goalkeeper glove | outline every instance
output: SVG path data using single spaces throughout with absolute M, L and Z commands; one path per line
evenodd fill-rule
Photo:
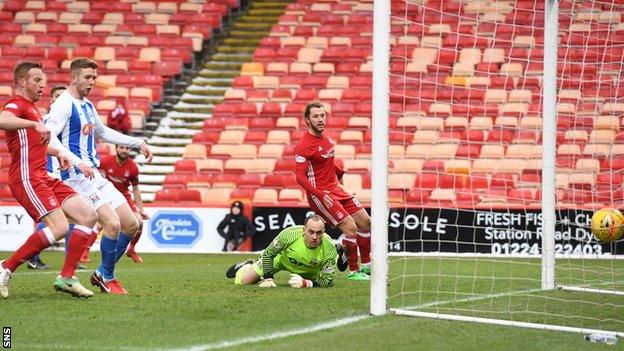
M 268 278 L 259 283 L 259 287 L 268 288 L 266 287 L 273 288 L 277 286 L 273 280 L 272 278 Z
M 290 277 L 289 281 L 289 285 L 293 288 L 308 288 L 313 287 L 313 283 L 311 280 L 305 279 L 299 275 L 297 274 L 291 274 Z

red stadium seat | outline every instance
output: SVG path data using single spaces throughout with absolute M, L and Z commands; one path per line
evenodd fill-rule
M 192 174 L 197 172 L 197 169 L 196 164 L 194 160 L 179 160 L 175 162 L 175 169 L 176 173 L 183 174 Z
M 178 201 L 180 189 L 174 189 L 166 189 L 158 190 L 155 195 L 155 202 L 166 203 L 173 203 Z
M 163 185 L 166 189 L 181 188 L 179 189 L 185 188 L 188 180 L 188 176 L 186 175 L 174 174 L 168 174 L 165 178 Z

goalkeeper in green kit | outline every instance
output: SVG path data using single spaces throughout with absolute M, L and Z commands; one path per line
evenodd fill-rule
M 299 225 L 282 230 L 267 248 L 263 252 L 258 260 L 250 260 L 231 266 L 226 273 L 227 278 L 235 278 L 235 285 L 246 285 L 255 284 L 261 281 L 259 287 L 276 287 L 273 277 L 275 273 L 284 270 L 290 272 L 289 285 L 294 288 L 327 287 L 333 286 L 337 263 L 343 271 L 347 265 L 346 251 L 340 246 L 336 247 L 329 236 L 324 233 L 325 225 L 324 221 L 318 214 L 307 217 L 303 226 Z M 340 264 L 338 264 L 339 254 L 340 251 Z

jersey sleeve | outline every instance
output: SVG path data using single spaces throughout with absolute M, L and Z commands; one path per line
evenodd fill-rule
M 72 108 L 72 104 L 70 100 L 65 98 L 64 99 L 62 94 L 51 106 L 48 114 L 43 117 L 46 127 L 48 127 L 53 135 L 57 136 L 61 133 L 63 129 L 67 124 L 71 116 Z
M 296 179 L 298 183 L 303 187 L 306 192 L 315 196 L 319 198 L 323 198 L 324 194 L 323 192 L 314 187 L 308 179 L 307 173 L 309 168 L 310 158 L 311 154 L 307 148 L 297 145 L 294 150 L 295 156 L 295 169 Z
M 135 164 L 137 163 L 132 162 L 131 166 L 131 170 L 129 178 L 129 182 L 134 186 L 138 185 L 139 183 L 139 170 L 137 165 Z M 129 159 L 130 161 L 132 160 L 130 159 Z
M 323 258 L 321 267 L 317 278 L 313 282 L 313 287 L 330 287 L 334 285 L 336 269 L 337 265 L 337 260 L 338 256 L 334 245 L 331 240 L 327 234 L 325 234 L 323 239 L 322 246 Z
M 295 226 L 282 230 L 263 252 L 260 257 L 264 274 L 264 278 L 273 278 L 274 274 L 273 262 L 275 257 L 281 252 L 290 246 L 295 240 L 303 235 L 303 226 Z
M 22 105 L 14 101 L 10 101 L 5 105 L 4 106 L 3 110 L 11 113 L 17 117 L 21 118 L 22 110 Z
M 94 110 L 95 129 L 95 133 L 102 141 L 117 145 L 123 145 L 138 148 L 144 142 L 141 139 L 125 135 L 108 127 L 104 125 L 100 118 L 98 114 Z
M 334 164 L 336 176 L 337 176 L 338 180 L 340 180 L 342 179 L 344 174 L 345 174 L 344 168 L 340 165 L 341 162 L 337 161 L 339 160 L 334 159 Z

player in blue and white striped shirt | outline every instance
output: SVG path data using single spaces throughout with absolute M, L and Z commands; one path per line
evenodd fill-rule
M 115 277 L 114 270 L 116 262 L 123 254 L 132 238 L 139 228 L 137 220 L 122 194 L 106 179 L 98 173 L 99 159 L 96 148 L 96 137 L 105 142 L 139 148 L 150 163 L 152 156 L 151 151 L 145 142 L 141 139 L 122 134 L 104 125 L 93 105 L 86 97 L 94 87 L 97 74 L 97 64 L 92 60 L 81 58 L 73 61 L 70 66 L 70 75 L 71 81 L 67 91 L 61 94 L 51 107 L 49 114 L 45 117 L 46 125 L 58 138 L 74 159 L 73 165 L 81 162 L 88 165 L 93 172 L 93 177 L 89 178 L 75 166 L 61 173 L 61 178 L 92 205 L 98 213 L 102 236 L 100 247 L 102 255 L 102 263 L 91 278 L 91 283 L 99 287 L 103 293 L 120 294 L 128 294 Z

